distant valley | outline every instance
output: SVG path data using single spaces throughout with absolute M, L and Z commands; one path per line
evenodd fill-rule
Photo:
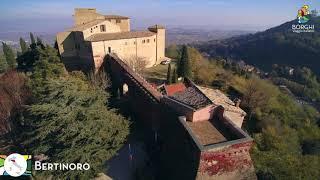
M 199 43 L 206 42 L 212 40 L 220 40 L 228 38 L 247 34 L 253 33 L 256 31 L 235 30 L 223 30 L 211 29 L 191 28 L 169 28 L 167 31 L 167 45 L 176 44 L 182 44 Z
M 208 29 L 210 28 L 203 29 L 176 27 L 169 28 L 167 30 L 166 39 L 167 45 L 176 44 L 181 44 L 200 43 L 205 42 L 211 40 L 219 40 L 228 38 L 245 34 L 254 33 L 254 31 L 232 30 L 224 30 Z M 1 42 L 4 42 L 12 46 L 15 50 L 19 50 L 19 38 L 21 37 L 25 39 L 29 44 L 29 32 L 0 32 L 0 42 Z M 55 40 L 56 33 L 38 32 L 32 32 L 37 36 L 38 36 L 46 43 L 52 45 Z M 0 47 L 2 46 L 0 43 Z

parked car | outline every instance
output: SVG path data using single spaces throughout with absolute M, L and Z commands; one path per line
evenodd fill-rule
M 162 65 L 166 65 L 170 63 L 171 61 L 172 60 L 169 59 L 161 61 L 161 63 Z

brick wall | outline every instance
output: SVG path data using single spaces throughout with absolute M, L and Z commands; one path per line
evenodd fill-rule
M 197 179 L 256 179 L 252 163 L 249 152 L 253 142 L 244 142 L 241 143 L 230 145 L 219 148 L 215 148 L 207 151 L 201 152 L 199 168 L 198 172 Z

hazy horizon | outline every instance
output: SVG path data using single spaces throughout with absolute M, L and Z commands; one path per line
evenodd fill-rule
M 1 13 L 0 20 L 1 25 L 0 29 L 0 33 L 15 32 L 46 32 L 51 33 L 61 31 L 73 25 L 72 13 L 75 7 L 84 7 L 97 8 L 97 11 L 103 14 L 115 14 L 129 16 L 131 19 L 132 28 L 137 29 L 141 29 L 153 24 L 162 24 L 168 27 L 200 28 L 209 29 L 234 30 L 240 30 L 261 31 L 294 19 L 295 19 L 299 8 L 304 4 L 310 5 L 311 9 L 320 9 L 320 2 L 313 0 L 309 1 L 293 0 L 284 0 L 280 2 L 275 0 L 263 1 L 241 0 L 230 0 L 227 2 L 220 0 L 200 0 L 196 1 L 184 0 L 151 0 L 133 1 L 127 0 L 106 2 L 99 0 L 88 1 L 80 0 L 72 0 L 66 1 L 62 0 L 50 1 L 30 0 L 26 1 L 20 0 L 11 1 L 7 0 L 2 0 L 0 9 Z

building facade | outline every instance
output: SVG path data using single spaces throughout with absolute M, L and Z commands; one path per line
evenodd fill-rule
M 130 26 L 130 18 L 116 15 L 102 15 L 96 12 L 96 9 L 84 8 L 76 8 L 74 16 L 75 23 L 73 28 L 71 28 L 57 34 L 57 43 L 61 57 L 68 70 L 75 70 L 80 69 L 84 70 L 99 69 L 103 62 L 104 58 L 107 54 L 114 53 L 118 55 L 121 59 L 131 61 L 144 61 L 147 68 L 158 64 L 165 59 L 165 27 L 158 25 L 154 25 L 143 31 L 131 31 Z

